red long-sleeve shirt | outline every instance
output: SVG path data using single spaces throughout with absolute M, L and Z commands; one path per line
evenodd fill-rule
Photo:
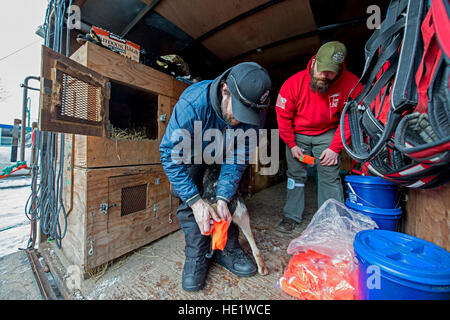
M 280 136 L 290 149 L 296 145 L 295 138 L 295 133 L 315 136 L 337 127 L 335 135 L 329 148 L 337 153 L 341 152 L 343 148 L 339 126 L 340 116 L 346 102 L 349 94 L 358 82 L 358 78 L 344 67 L 343 71 L 337 80 L 331 84 L 325 93 L 312 92 L 310 88 L 310 70 L 313 57 L 308 64 L 307 69 L 301 71 L 288 78 L 283 85 L 279 93 L 276 104 L 276 111 Z M 362 90 L 362 86 L 360 84 L 352 93 L 352 97 L 356 97 Z M 346 122 L 345 131 L 346 141 L 350 141 L 350 131 Z

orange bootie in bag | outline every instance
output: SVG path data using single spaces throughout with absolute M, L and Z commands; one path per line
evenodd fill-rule
M 213 225 L 211 231 L 205 235 L 210 235 L 212 231 L 212 250 L 217 250 L 215 249 L 224 250 L 225 246 L 227 242 L 227 232 L 229 225 L 227 221 L 223 220 L 219 222 L 213 221 Z
M 352 300 L 358 297 L 357 269 L 352 268 L 350 261 L 342 261 L 316 252 L 312 250 L 299 253 L 292 257 L 283 275 L 280 279 L 280 285 L 283 290 L 290 295 L 303 300 Z

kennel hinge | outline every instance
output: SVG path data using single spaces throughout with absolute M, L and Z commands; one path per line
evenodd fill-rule
M 51 96 L 52 92 L 53 81 L 48 79 L 44 78 L 43 85 L 43 90 L 45 95 Z
M 119 205 L 115 204 L 109 205 L 106 203 L 102 203 L 100 206 L 100 207 L 99 211 L 104 214 L 107 214 L 109 209 L 109 208 L 113 207 L 117 207 Z

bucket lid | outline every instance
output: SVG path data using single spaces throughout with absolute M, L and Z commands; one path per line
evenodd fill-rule
M 429 285 L 450 285 L 450 253 L 444 249 L 436 245 L 422 239 L 405 234 L 392 231 L 380 230 L 364 230 L 357 233 L 355 237 L 353 245 L 356 254 L 366 260 L 369 264 L 378 266 L 382 270 L 403 279 Z
M 402 208 L 400 207 L 395 208 L 391 209 L 379 208 L 372 207 L 356 204 L 352 202 L 347 199 L 345 202 L 346 206 L 351 209 L 364 213 L 381 215 L 386 216 L 401 216 L 402 212 Z
M 346 176 L 345 177 L 345 181 L 348 182 L 364 184 L 370 184 L 379 185 L 379 184 L 383 185 L 396 187 L 396 184 L 395 184 L 380 177 L 368 176 L 352 175 L 348 175 Z

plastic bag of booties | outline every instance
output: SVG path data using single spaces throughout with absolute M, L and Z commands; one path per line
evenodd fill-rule
M 368 216 L 350 209 L 343 204 L 331 198 L 323 204 L 314 215 L 310 223 L 300 236 L 290 242 L 286 253 L 293 255 L 280 280 L 280 286 L 285 292 L 300 299 L 341 300 L 358 299 L 358 294 L 358 271 L 353 249 L 353 241 L 357 232 L 367 229 L 373 229 L 377 227 L 376 223 Z

